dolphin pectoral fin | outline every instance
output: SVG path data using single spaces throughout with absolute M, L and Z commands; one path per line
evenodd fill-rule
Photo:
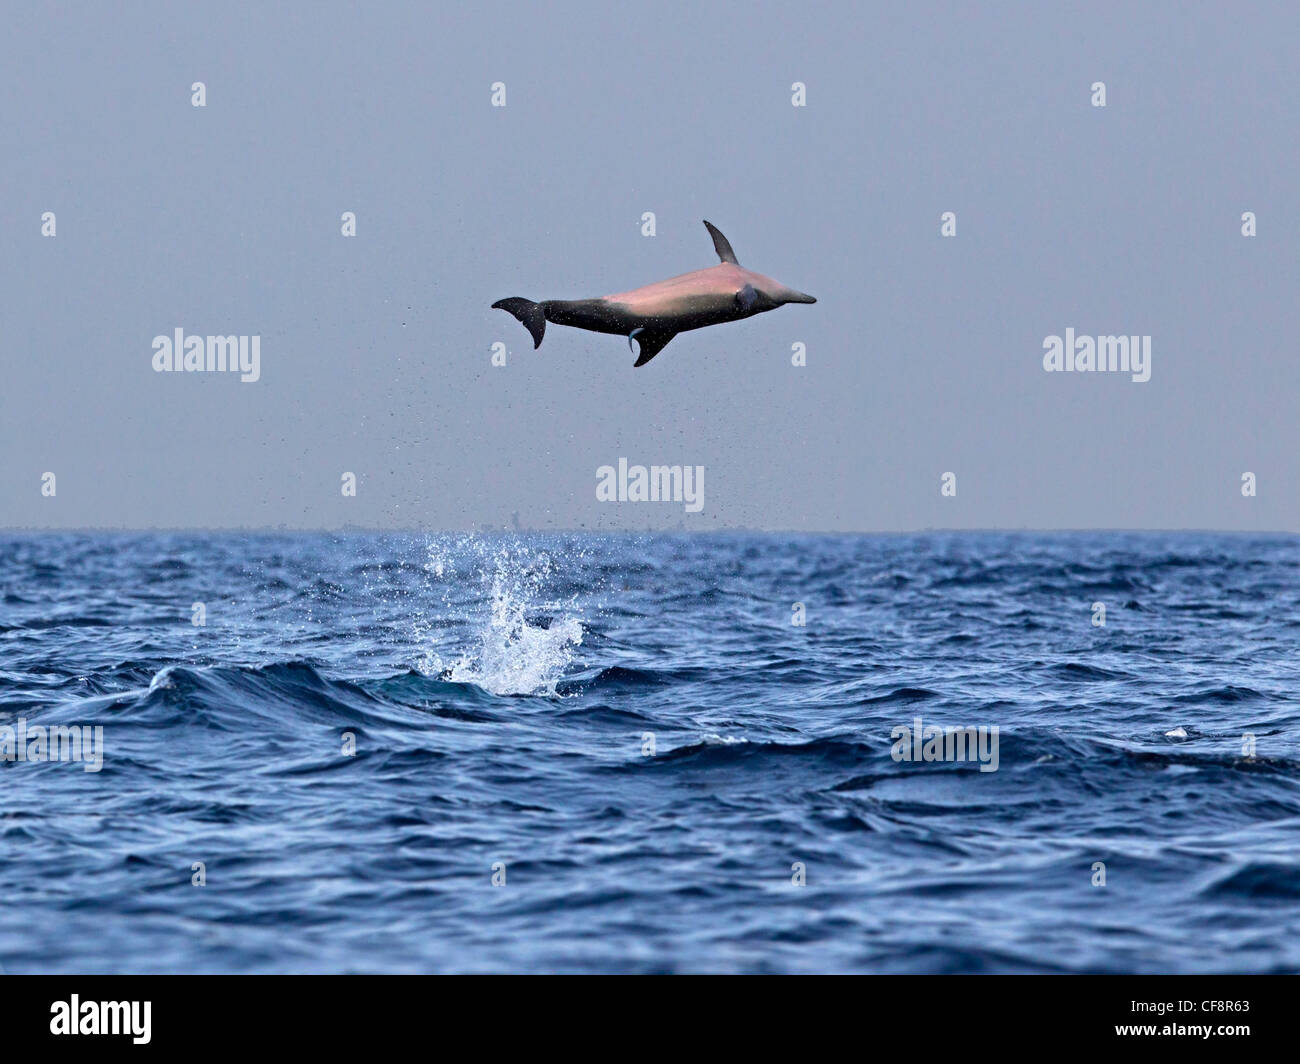
M 636 354 L 636 350 L 633 346 L 632 340 L 644 332 L 644 327 L 639 327 L 632 330 L 628 335 L 629 350 Z
M 734 298 L 737 305 L 742 310 L 747 311 L 752 310 L 758 299 L 758 294 L 752 285 L 747 284 L 736 293 Z
M 639 354 L 633 368 L 643 366 L 656 356 L 675 336 L 675 332 L 648 330 L 644 327 L 633 330 L 629 335 L 629 347 L 634 336 L 639 346 Z
M 708 221 L 704 220 L 703 224 L 706 226 L 712 238 L 715 249 L 722 263 L 739 264 L 734 252 L 726 237 Z

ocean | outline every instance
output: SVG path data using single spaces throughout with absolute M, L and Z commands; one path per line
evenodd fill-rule
M 1296 693 L 1300 616 L 1300 541 L 1296 537 L 1173 533 L 685 534 L 377 534 L 359 533 L 7 533 L 0 540 L 0 967 L 6 972 L 1300 972 L 1300 721 Z

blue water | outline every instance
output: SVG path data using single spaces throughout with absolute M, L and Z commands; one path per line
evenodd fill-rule
M 451 536 L 164 534 L 11 534 L 0 538 L 0 726 L 102 725 L 102 770 L 74 762 L 0 761 L 0 963 L 6 972 L 126 971 L 1300 971 L 1300 734 L 1296 687 L 1300 617 L 1300 539 L 1176 534 L 941 534 L 906 536 Z M 972 762 L 894 760 L 892 729 L 924 723 L 1000 729 L 996 772 Z

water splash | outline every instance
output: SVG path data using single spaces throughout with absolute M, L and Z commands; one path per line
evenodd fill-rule
M 550 552 L 517 543 L 497 544 L 470 539 L 480 591 L 479 602 L 487 598 L 488 617 L 473 629 L 472 644 L 447 668 L 434 648 L 427 647 L 417 666 L 422 672 L 460 683 L 472 683 L 496 695 L 556 695 L 556 684 L 563 678 L 583 640 L 584 631 L 576 599 L 561 600 L 547 594 L 557 572 Z M 441 542 L 430 543 L 426 571 L 432 579 L 453 581 L 444 593 L 444 601 L 467 583 L 449 560 L 465 556 L 465 540 L 452 552 Z

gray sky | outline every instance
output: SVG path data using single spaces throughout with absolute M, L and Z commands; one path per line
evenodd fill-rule
M 1293 4 L 1144 3 L 816 5 L 751 1 L 734 4 L 404 4 L 6 5 L 0 19 L 0 326 L 0 526 L 364 526 L 467 528 L 519 520 L 528 527 L 899 529 L 946 527 L 1300 529 L 1296 281 L 1300 8 Z M 720 226 L 744 263 L 820 300 L 681 336 L 642 370 L 622 339 L 553 326 L 536 353 L 522 325 L 489 305 L 500 297 L 575 298 L 612 293 L 717 262 L 701 218 Z M 1066 331 L 1151 335 L 1152 378 L 1044 372 L 1043 339 Z M 153 337 L 186 333 L 261 335 L 261 378 L 152 372 Z M 705 507 L 596 501 L 596 468 L 628 461 L 705 466 Z M 957 212 L 957 236 L 940 237 L 940 214 Z M 357 237 L 340 235 L 342 211 L 357 213 Z M 957 497 L 940 497 L 943 472 L 957 473 Z M 360 478 L 355 499 L 339 491 L 344 470 Z M 791 106 L 792 82 L 807 83 L 807 107 Z M 1258 475 L 1258 496 L 1242 497 L 1242 472 Z M 207 107 L 191 107 L 192 82 L 206 83 Z M 57 236 L 41 237 L 42 212 L 56 212 Z M 504 369 L 489 364 L 495 341 L 509 346 Z M 657 236 L 641 236 L 642 212 L 656 212 Z M 505 82 L 507 107 L 491 107 L 490 86 Z M 1107 107 L 1090 105 L 1094 81 L 1106 82 Z M 1245 210 L 1256 212 L 1258 236 L 1240 235 Z M 57 496 L 41 496 L 43 472 L 57 474 Z M 794 342 L 807 344 L 807 366 L 790 365 Z

